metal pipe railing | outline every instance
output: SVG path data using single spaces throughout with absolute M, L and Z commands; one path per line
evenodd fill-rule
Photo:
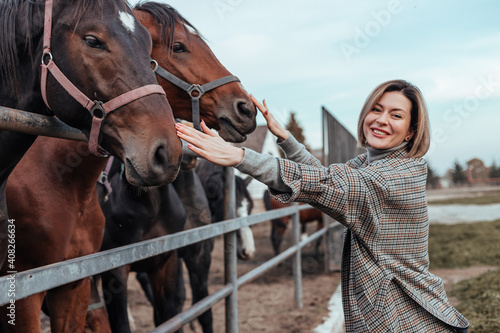
M 14 131 L 26 134 L 35 135 L 39 135 L 85 142 L 87 141 L 86 136 L 79 130 L 69 126 L 56 118 L 19 110 L 0 106 L 0 130 Z

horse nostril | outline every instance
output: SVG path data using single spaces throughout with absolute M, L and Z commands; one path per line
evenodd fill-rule
M 253 103 L 252 105 L 246 101 L 239 101 L 237 102 L 236 103 L 236 107 L 239 112 L 249 118 L 251 118 L 254 116 L 254 112 Z
M 168 161 L 168 153 L 166 148 L 164 144 L 159 144 L 154 153 L 153 160 L 153 165 L 158 166 L 163 168 L 163 166 L 167 165 Z

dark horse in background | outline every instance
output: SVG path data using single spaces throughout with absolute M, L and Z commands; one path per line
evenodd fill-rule
M 210 208 L 199 179 L 193 170 L 181 171 L 173 184 L 175 192 L 168 186 L 146 191 L 135 189 L 117 174 L 118 166 L 114 165 L 111 169 L 113 190 L 105 202 L 104 195 L 101 201 L 106 218 L 106 232 L 102 249 L 110 248 L 179 231 L 186 222 L 186 229 L 211 223 Z M 205 84 L 230 74 L 219 62 L 193 26 L 168 5 L 146 2 L 134 8 L 134 14 L 150 31 L 153 41 L 152 57 L 157 60 L 158 64 L 185 81 Z M 154 308 L 155 325 L 159 325 L 179 311 L 179 302 L 183 302 L 183 296 L 171 294 L 172 288 L 179 290 L 184 287 L 182 281 L 174 281 L 181 273 L 175 265 L 178 254 L 174 251 L 150 260 L 120 268 L 102 275 L 102 281 L 111 328 L 116 332 L 126 332 L 130 331 L 126 308 L 127 300 L 126 288 L 128 271 L 133 270 L 147 273 L 138 275 Z M 210 126 L 219 130 L 220 135 L 227 140 L 237 142 L 245 139 L 245 135 L 255 128 L 255 107 L 240 83 L 232 82 L 207 92 L 200 100 L 201 118 Z M 210 265 L 211 242 L 203 242 L 179 251 L 188 268 L 193 295 L 193 303 L 208 295 L 208 273 Z M 159 82 L 166 90 L 176 117 L 191 120 L 191 100 L 186 92 L 162 77 L 158 77 Z M 212 317 L 210 309 L 198 318 L 205 332 L 212 332 Z M 255 250 L 249 249 L 240 252 L 250 254 Z M 182 206 L 187 216 L 183 217 Z M 169 214 L 168 207 L 174 207 Z M 127 222 L 134 219 L 135 223 Z M 105 189 L 99 186 L 99 191 Z
M 276 256 L 280 253 L 280 246 L 284 236 L 287 226 L 291 220 L 290 216 L 283 217 L 271 220 L 272 227 L 271 232 L 271 242 Z M 299 220 L 302 226 L 302 234 L 306 234 L 306 223 L 317 221 L 317 230 L 320 230 L 323 226 L 323 216 L 321 211 L 312 208 L 310 209 L 301 210 L 299 214 Z M 280 203 L 280 202 L 270 197 L 267 189 L 264 194 L 263 199 L 266 210 L 270 210 L 288 207 L 288 205 Z M 321 237 L 316 244 L 315 251 L 315 256 L 319 258 L 320 256 Z
M 0 104 L 49 115 L 55 114 L 65 122 L 82 130 L 92 142 L 93 133 L 99 135 L 100 152 L 107 151 L 125 163 L 126 178 L 131 184 L 144 186 L 161 185 L 174 179 L 180 167 L 181 144 L 175 133 L 173 113 L 163 91 L 158 85 L 150 61 L 151 39 L 147 30 L 135 19 L 125 1 L 120 0 L 57 1 L 53 2 L 51 53 L 43 63 L 56 63 L 74 86 L 72 95 L 49 72 L 46 87 L 46 99 L 51 110 L 43 102 L 40 84 L 40 68 L 44 14 L 44 1 L 0 1 L 1 37 L 1 70 L 2 80 Z M 9 178 L 7 189 L 8 208 L 16 226 L 16 253 L 15 270 L 20 271 L 96 252 L 100 248 L 104 227 L 104 219 L 96 198 L 95 183 L 106 162 L 106 158 L 92 155 L 86 144 L 39 137 Z M 40 332 L 40 312 L 42 301 L 46 294 L 53 332 L 83 332 L 90 291 L 89 279 L 82 280 L 16 301 L 16 325 L 6 325 L 5 307 L 1 308 L 5 331 Z M 0 153 L 3 181 L 36 137 L 2 131 Z M 92 108 L 93 116 L 74 99 L 74 89 L 79 90 L 78 99 L 90 98 L 107 103 L 146 86 L 153 88 L 156 93 L 140 95 L 124 104 L 115 104 L 116 110 L 104 118 L 99 108 Z M 102 126 L 96 133 L 92 124 L 100 122 Z M 12 269 L 4 265 L 2 273 Z
M 132 186 L 120 174 L 120 162 L 116 161 L 110 169 L 109 179 L 112 191 L 100 202 L 106 218 L 106 228 L 102 249 L 105 250 L 197 227 L 222 220 L 221 214 L 224 210 L 224 201 L 219 199 L 223 196 L 224 188 L 222 167 L 204 168 L 204 175 L 217 181 L 203 184 L 192 170 L 181 171 L 177 179 L 172 184 L 146 190 Z M 135 271 L 147 297 L 153 306 L 155 324 L 159 325 L 181 311 L 185 296 L 181 265 L 177 258 L 182 258 L 187 267 L 193 296 L 193 304 L 208 296 L 208 278 L 214 241 L 210 239 L 142 261 L 118 268 L 102 274 L 103 289 L 111 326 L 114 332 L 129 332 L 127 312 L 127 280 L 129 271 Z M 236 204 L 238 215 L 245 216 L 250 214 L 253 204 L 246 187 L 247 183 L 239 177 L 235 177 L 236 185 Z M 243 234 L 238 239 L 238 256 L 245 259 L 252 256 L 254 251 L 253 235 Z M 212 320 L 211 311 L 207 311 L 198 318 L 204 332 L 212 332 Z

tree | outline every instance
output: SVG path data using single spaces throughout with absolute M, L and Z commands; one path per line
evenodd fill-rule
M 440 178 L 436 173 L 434 169 L 428 164 L 428 168 L 427 181 L 426 186 L 427 184 L 427 188 L 436 188 L 439 186 Z
M 310 152 L 311 151 L 310 147 L 306 144 L 306 139 L 303 133 L 304 132 L 302 127 L 298 121 L 296 119 L 296 113 L 292 111 L 290 114 L 290 118 L 286 126 L 286 129 L 294 136 L 297 141 L 305 145 L 306 149 Z
M 483 179 L 488 178 L 489 174 L 489 168 L 486 167 L 483 161 L 477 158 L 476 158 L 469 160 L 467 163 L 468 168 L 470 168 L 471 172 L 472 179 Z
M 451 169 L 451 178 L 452 182 L 456 185 L 461 185 L 465 184 L 467 180 L 466 173 L 464 169 L 456 159 L 453 166 L 453 169 Z
M 492 178 L 500 178 L 500 167 L 497 167 L 496 163 L 494 160 L 490 168 L 489 177 Z

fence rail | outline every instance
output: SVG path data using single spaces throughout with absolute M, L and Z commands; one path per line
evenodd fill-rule
M 31 295 L 91 276 L 125 265 L 211 238 L 235 232 L 242 227 L 255 225 L 269 220 L 286 216 L 292 216 L 293 230 L 297 241 L 299 236 L 299 223 L 298 214 L 300 210 L 311 208 L 307 205 L 294 205 L 289 207 L 228 220 L 165 236 L 69 260 L 5 276 L 0 278 L 0 290 L 8 290 L 14 281 L 15 287 L 15 297 L 8 297 L 8 293 L 0 293 L 0 305 L 8 304 L 13 299 L 21 299 Z M 292 256 L 297 256 L 294 267 L 295 291 L 295 297 L 298 308 L 302 308 L 302 291 L 299 283 L 301 276 L 300 249 L 324 235 L 328 227 L 316 232 L 304 240 L 300 241 L 277 256 L 244 275 L 236 279 L 234 283 L 227 284 L 222 288 L 185 311 L 156 328 L 153 332 L 172 332 L 193 320 L 202 313 L 223 299 L 232 295 L 236 296 L 237 290 L 240 286 L 253 280 Z M 232 317 L 233 323 L 231 328 L 227 328 L 225 332 L 238 332 L 237 325 L 237 312 Z M 232 254 L 236 262 L 236 248 Z M 238 307 L 236 303 L 228 308 Z
M 225 240 L 225 286 L 178 315 L 156 328 L 153 332 L 172 332 L 193 320 L 222 299 L 226 299 L 226 332 L 231 333 L 238 332 L 237 294 L 240 286 L 253 280 L 290 257 L 295 256 L 293 268 L 296 307 L 302 308 L 301 259 L 301 249 L 310 243 L 327 234 L 336 224 L 329 223 L 303 241 L 300 241 L 299 211 L 312 208 L 308 205 L 298 205 L 239 218 L 230 218 L 235 216 L 234 191 L 234 178 L 232 168 L 228 168 L 226 191 L 226 205 L 227 213 L 224 221 L 137 243 L 21 272 L 8 272 L 9 276 L 0 277 L 0 290 L 9 291 L 14 286 L 15 294 L 6 292 L 0 293 L 0 306 L 53 288 L 104 272 L 166 252 L 222 235 Z M 238 278 L 236 266 L 236 231 L 240 228 L 291 215 L 295 242 L 293 246 L 253 270 Z M 42 135 L 81 141 L 87 140 L 81 131 L 70 127 L 55 118 L 39 115 L 0 106 L 0 129 L 9 130 L 35 135 Z M 327 252 L 329 247 L 325 247 Z

